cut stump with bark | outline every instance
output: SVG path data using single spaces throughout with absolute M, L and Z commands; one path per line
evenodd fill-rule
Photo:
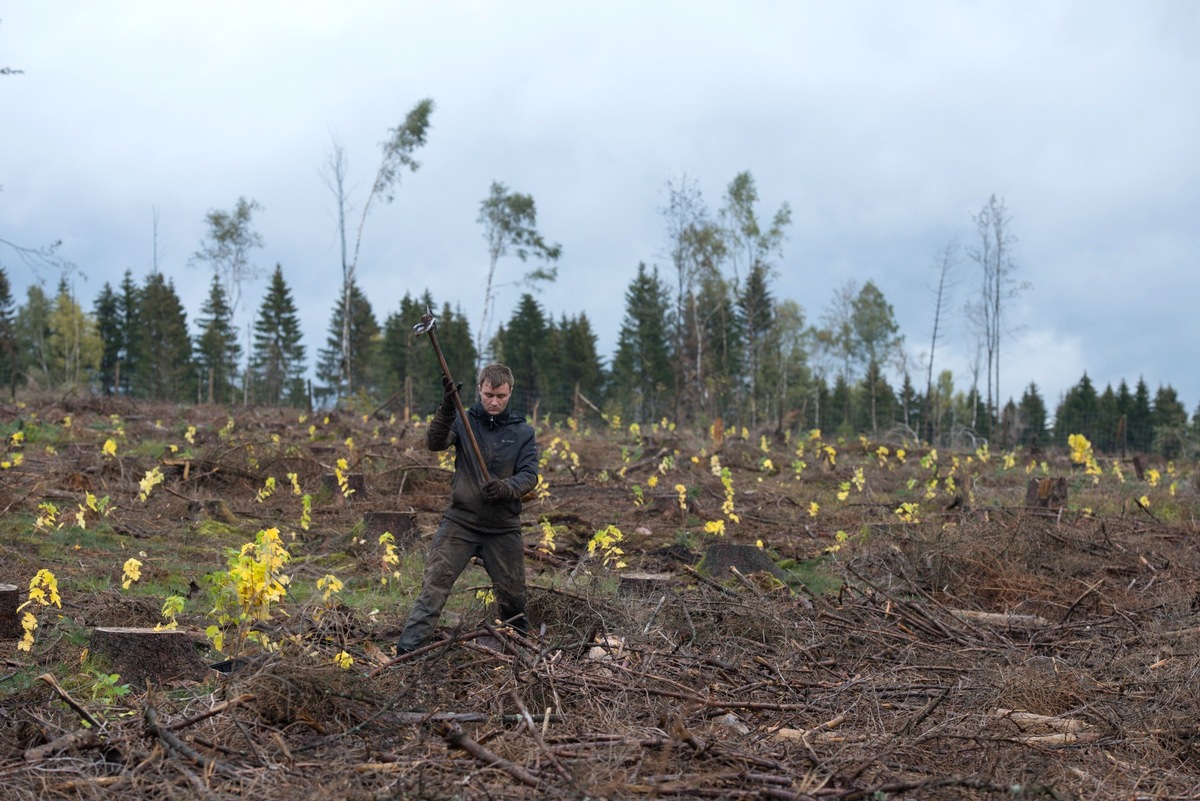
M 696 499 L 689 496 L 685 499 L 686 510 L 680 506 L 678 494 L 674 493 L 667 495 L 654 495 L 642 508 L 648 514 L 654 516 L 672 517 L 673 516 L 685 519 L 687 515 L 699 515 L 704 512 Z
M 150 628 L 99 627 L 94 629 L 89 644 L 90 657 L 104 661 L 126 683 L 144 688 L 147 677 L 158 683 L 182 680 L 203 680 L 210 670 L 201 658 L 191 634 L 180 630 L 158 630 Z
M 332 473 L 322 474 L 322 486 L 333 494 L 335 498 L 341 501 L 356 501 L 364 499 L 365 489 L 365 479 L 363 473 L 344 473 L 347 488 L 351 493 L 347 496 L 340 485 L 336 474 Z
M 239 521 L 225 500 L 219 498 L 190 501 L 189 506 L 189 511 L 193 518 L 199 520 L 211 520 L 232 526 L 238 525 Z
M 413 542 L 417 537 L 416 513 L 411 511 L 368 511 L 363 514 L 363 532 L 374 541 L 383 534 L 390 532 L 393 536 L 397 545 Z
M 1025 506 L 1036 514 L 1056 514 L 1066 506 L 1068 497 L 1067 481 L 1065 477 L 1051 478 L 1047 477 L 1042 479 L 1030 479 L 1026 492 Z
M 16 585 L 8 584 L 0 584 L 0 640 L 18 639 L 22 636 L 23 632 L 17 610 L 20 599 L 19 589 Z
M 761 572 L 765 572 L 787 584 L 795 579 L 776 564 L 764 550 L 755 546 L 726 543 L 717 543 L 709 546 L 697 569 L 720 582 L 733 577 L 732 567 L 744 575 Z

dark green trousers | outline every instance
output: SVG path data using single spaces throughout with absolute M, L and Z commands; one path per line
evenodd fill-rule
M 479 556 L 491 580 L 501 620 L 516 619 L 513 624 L 523 631 L 526 594 L 524 559 L 521 535 L 517 532 L 495 534 L 479 532 L 444 518 L 431 543 L 424 572 L 422 590 L 409 615 L 398 644 L 399 651 L 410 651 L 427 644 L 455 582 L 473 556 Z

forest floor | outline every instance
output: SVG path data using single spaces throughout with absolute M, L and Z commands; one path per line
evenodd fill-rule
M 1200 563 L 1195 466 L 1104 458 L 1095 477 L 1062 454 L 937 452 L 898 441 L 769 438 L 757 432 L 685 433 L 666 425 L 632 431 L 600 421 L 538 421 L 545 487 L 524 509 L 531 631 L 527 637 L 493 622 L 486 573 L 474 565 L 460 579 L 433 646 L 396 661 L 393 646 L 419 585 L 424 552 L 447 499 L 450 473 L 423 445 L 424 423 L 342 411 L 305 418 L 289 410 L 167 406 L 68 397 L 0 406 L 4 469 L 0 471 L 0 580 L 22 604 L 39 570 L 53 573 L 62 606 L 29 604 L 38 624 L 30 651 L 19 649 L 20 629 L 0 641 L 0 775 L 9 799 L 59 798 L 368 799 L 698 798 L 721 799 L 1196 798 L 1200 790 Z M 100 655 L 96 629 L 151 630 L 173 616 L 194 668 L 159 676 L 152 651 L 131 661 Z M 228 575 L 238 553 L 260 558 L 238 597 Z M 220 597 L 235 599 L 222 622 L 213 611 Z

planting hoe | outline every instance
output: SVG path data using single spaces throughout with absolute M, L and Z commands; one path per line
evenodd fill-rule
M 456 386 L 436 336 L 437 321 L 431 312 L 427 312 L 413 328 L 415 335 L 428 334 L 435 353 L 438 359 L 443 374 L 452 388 Z M 484 482 L 490 481 L 490 477 L 474 432 L 470 424 L 459 392 L 456 387 L 453 391 L 454 400 L 457 412 L 462 421 Z

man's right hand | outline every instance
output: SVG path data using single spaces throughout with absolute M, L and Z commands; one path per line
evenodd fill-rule
M 461 390 L 462 386 L 462 382 L 453 383 L 447 375 L 443 373 L 442 377 L 442 381 L 444 392 L 443 400 L 441 405 L 443 410 L 448 410 L 451 414 L 455 411 L 456 407 L 454 398 Z

